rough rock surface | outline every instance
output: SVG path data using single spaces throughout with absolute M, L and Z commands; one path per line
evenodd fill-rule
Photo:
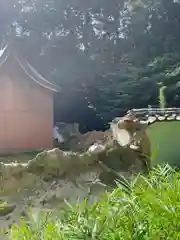
M 44 151 L 40 153 L 33 159 L 24 164 L 20 163 L 9 163 L 11 164 L 0 163 L 0 200 L 3 199 L 8 202 L 9 206 L 13 206 L 13 210 L 9 209 L 3 213 L 7 223 L 9 223 L 14 219 L 27 212 L 27 206 L 33 206 L 37 208 L 57 206 L 58 205 L 64 204 L 64 198 L 71 202 L 75 202 L 78 198 L 81 202 L 84 198 L 88 198 L 90 202 L 96 201 L 99 195 L 107 188 L 113 185 L 113 181 L 117 176 L 112 172 L 107 171 L 107 169 L 112 169 L 126 176 L 130 176 L 134 173 L 142 171 L 144 166 L 144 162 L 142 142 L 143 141 L 146 128 L 142 125 L 138 124 L 138 130 L 135 127 L 133 132 L 128 133 L 135 141 L 136 148 L 132 148 L 130 144 L 123 147 L 118 144 L 118 141 L 111 136 L 108 140 L 100 143 L 98 142 L 83 153 L 71 152 L 66 152 L 56 148 L 48 151 Z M 5 223 L 0 217 L 0 226 Z M 132 120 L 132 124 L 137 125 L 137 121 Z M 127 119 L 120 119 L 125 122 Z M 141 134 L 136 134 L 139 130 Z

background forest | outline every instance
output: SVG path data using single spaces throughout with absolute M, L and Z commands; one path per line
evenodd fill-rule
M 80 123 L 82 131 L 103 129 L 111 119 L 124 113 L 131 108 L 138 108 L 159 105 L 159 96 L 164 91 L 166 98 L 166 107 L 176 107 L 180 106 L 179 82 L 180 78 L 180 0 L 91 0 L 87 1 L 83 0 L 7 0 L 0 2 L 0 34 L 1 48 L 6 44 L 10 35 L 16 37 L 20 46 L 21 52 L 42 75 L 59 85 L 62 89 L 61 94 L 55 97 L 55 121 L 76 122 Z

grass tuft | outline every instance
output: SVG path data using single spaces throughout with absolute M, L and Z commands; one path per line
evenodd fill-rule
M 19 226 L 13 225 L 10 232 L 10 239 L 16 240 L 37 240 L 41 239 L 46 240 L 81 240 L 128 240 L 142 240 L 180 239 L 180 173 L 177 172 L 168 165 L 163 165 L 154 169 L 148 178 L 141 175 L 139 175 L 131 182 L 127 185 L 132 191 L 125 191 L 121 184 L 117 182 L 117 188 L 112 192 L 103 195 L 100 201 L 88 207 L 85 200 L 81 205 L 77 204 L 73 206 L 67 203 L 67 208 L 59 210 L 58 215 L 54 216 L 48 213 L 42 213 L 37 219 L 30 216 L 28 220 L 22 220 Z

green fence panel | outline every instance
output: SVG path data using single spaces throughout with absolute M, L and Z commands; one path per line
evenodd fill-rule
M 153 158 L 152 160 L 154 164 L 160 163 L 164 163 L 164 162 L 168 163 L 172 165 L 179 165 L 180 167 L 180 122 L 178 121 L 165 121 L 163 122 L 156 122 L 148 127 L 148 131 L 147 132 L 151 142 L 151 145 Z M 156 151 L 155 157 L 153 153 L 155 152 Z

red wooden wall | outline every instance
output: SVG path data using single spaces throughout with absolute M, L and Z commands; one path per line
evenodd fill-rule
M 25 76 L 19 77 L 5 72 L 0 74 L 0 152 L 12 152 L 32 150 L 44 148 L 52 148 L 53 146 L 52 131 L 53 133 L 53 97 L 51 92 L 34 83 L 33 81 L 28 79 Z

